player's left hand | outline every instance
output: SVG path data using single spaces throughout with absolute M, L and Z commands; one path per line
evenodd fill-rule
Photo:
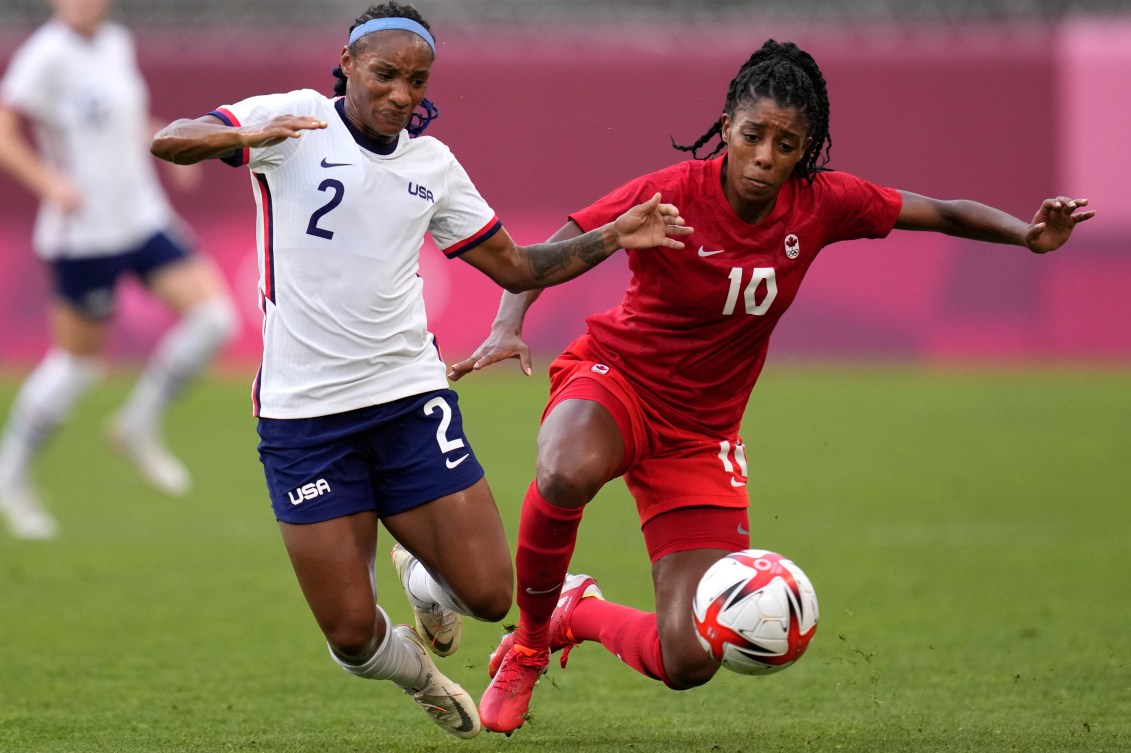
M 1026 246 L 1034 253 L 1043 254 L 1056 250 L 1068 240 L 1076 224 L 1092 218 L 1095 214 L 1095 210 L 1083 211 L 1076 211 L 1088 204 L 1087 198 L 1075 199 L 1062 196 L 1054 198 L 1046 199 L 1034 217 L 1025 238 Z
M 687 236 L 693 232 L 693 228 L 687 227 L 677 208 L 671 204 L 660 203 L 661 195 L 657 192 L 651 199 L 628 210 L 613 223 L 613 230 L 617 237 L 617 243 L 620 248 L 631 249 L 638 249 L 660 247 L 674 249 L 684 249 L 684 243 L 668 236 Z
M 495 363 L 508 359 L 517 359 L 523 373 L 527 376 L 532 375 L 532 360 L 529 346 L 524 342 L 517 328 L 505 325 L 493 326 L 490 336 L 470 357 L 449 366 L 448 378 L 454 382 L 469 374 Z

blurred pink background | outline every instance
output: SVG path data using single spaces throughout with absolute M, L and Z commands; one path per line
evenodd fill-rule
M 1028 219 L 1047 195 L 1088 196 L 1100 216 L 1080 228 L 1068 247 L 1041 258 L 1018 248 L 977 244 L 931 234 L 897 232 L 884 241 L 860 241 L 826 248 L 776 335 L 771 359 L 786 357 L 1122 362 L 1131 356 L 1131 219 L 1124 205 L 1126 168 L 1131 162 L 1126 105 L 1131 87 L 1131 22 L 1083 20 L 1058 26 L 972 26 L 959 32 L 872 29 L 868 34 L 810 27 L 803 35 L 734 26 L 713 31 L 650 27 L 625 35 L 439 29 L 440 48 L 428 94 L 443 113 L 428 132 L 448 143 L 518 242 L 538 242 L 560 227 L 566 215 L 630 178 L 685 158 L 669 142 L 692 143 L 720 113 L 727 85 L 741 63 L 768 36 L 794 40 L 813 53 L 827 78 L 832 104 L 832 166 L 890 186 L 944 198 L 976 198 Z M 148 32 L 139 39 L 142 69 L 149 81 L 155 115 L 165 120 L 195 116 L 249 95 L 307 87 L 328 92 L 344 34 L 315 30 L 281 49 L 275 40 L 193 35 L 190 41 Z M 259 348 L 253 202 L 247 170 L 206 164 L 204 186 L 191 194 L 170 190 L 172 201 L 228 277 L 244 314 L 241 336 L 224 354 L 228 366 L 254 368 Z M 46 279 L 29 246 L 34 202 L 17 184 L 0 176 L 0 369 L 29 368 L 45 347 Z M 432 327 L 449 361 L 467 356 L 486 335 L 500 291 L 465 263 L 447 261 L 427 243 L 422 263 Z M 581 331 L 585 314 L 617 304 L 628 278 L 623 258 L 615 257 L 598 270 L 544 295 L 528 320 L 527 337 L 543 356 L 539 365 Z M 139 291 L 128 285 L 122 296 L 111 352 L 127 359 L 145 352 L 169 319 Z M 1 37 L 0 59 L 5 65 L 18 38 Z

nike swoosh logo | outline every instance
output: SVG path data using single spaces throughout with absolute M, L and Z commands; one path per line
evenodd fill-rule
M 460 704 L 454 704 L 456 712 L 457 712 L 461 720 L 460 726 L 456 728 L 457 731 L 462 732 L 470 732 L 475 729 L 475 723 L 469 715 Z
M 476 726 L 475 722 L 461 704 L 455 701 L 455 697 L 464 695 L 463 691 L 449 696 L 439 695 L 427 695 L 419 693 L 413 695 L 414 700 L 434 719 L 443 721 L 442 727 L 454 732 L 472 732 Z M 450 724 L 447 719 L 454 712 L 459 718 L 459 725 Z
M 320 163 L 322 168 L 327 168 L 352 165 L 352 163 L 336 163 L 328 162 L 326 158 L 323 158 Z
M 701 257 L 707 257 L 722 253 L 726 250 L 724 249 L 709 251 L 705 250 L 705 248 L 701 246 L 697 253 Z
M 734 487 L 738 487 L 745 486 L 745 482 L 742 482 L 732 477 L 730 480 L 731 485 Z
M 439 642 L 434 634 L 426 626 L 421 624 L 425 638 L 432 647 L 436 653 L 441 654 L 451 651 L 454 642 L 454 638 L 445 643 Z
M 547 589 L 541 590 L 534 589 L 527 587 L 525 590 L 526 593 L 530 595 L 544 595 L 552 593 L 560 588 L 564 584 L 558 584 Z
M 740 535 L 749 535 L 749 530 L 739 523 L 737 530 Z
M 445 462 L 447 469 L 454 469 L 466 460 L 469 456 L 469 454 L 466 454 L 454 460 L 446 457 Z

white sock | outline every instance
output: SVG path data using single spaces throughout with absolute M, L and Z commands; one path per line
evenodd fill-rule
M 186 384 L 208 364 L 213 356 L 235 333 L 237 324 L 236 313 L 225 297 L 215 297 L 206 300 L 187 311 L 183 317 L 161 340 L 148 365 L 119 414 L 118 425 L 126 430 L 155 435 L 162 416 L 169 403 L 181 393 Z
M 427 681 L 427 672 L 420 658 L 420 653 L 408 645 L 394 633 L 393 626 L 384 610 L 378 605 L 377 610 L 386 624 L 386 634 L 382 642 L 370 657 L 357 664 L 345 661 L 330 649 L 331 658 L 348 673 L 367 679 L 387 679 L 403 689 L 420 689 Z
M 417 559 L 411 566 L 406 587 L 406 594 L 415 607 L 422 609 L 432 609 L 438 606 L 466 616 L 471 616 L 470 610 L 434 578 Z
M 25 483 L 28 467 L 34 455 L 69 415 L 75 402 L 98 378 L 100 369 L 97 358 L 76 356 L 58 348 L 52 348 L 22 384 L 12 408 L 0 445 L 0 483 Z

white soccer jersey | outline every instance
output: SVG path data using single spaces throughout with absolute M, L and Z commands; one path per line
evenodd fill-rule
M 211 113 L 232 125 L 262 124 L 280 115 L 312 116 L 329 124 L 326 129 L 309 131 L 271 147 L 245 150 L 229 163 L 249 165 L 258 213 L 257 234 L 260 268 L 260 299 L 264 311 L 263 358 L 254 389 L 256 415 L 269 418 L 310 418 L 375 405 L 447 386 L 446 370 L 427 325 L 418 257 L 426 231 L 450 259 L 488 239 L 502 226 L 448 148 L 432 137 L 409 138 L 403 131 L 390 154 L 377 153 L 382 147 L 350 127 L 340 110 L 343 103 L 309 90 L 251 98 Z
M 171 223 L 173 215 L 159 183 L 149 149 L 151 138 L 148 110 L 148 93 L 136 64 L 132 37 L 123 26 L 105 22 L 91 39 L 55 19 L 38 28 L 15 53 L 0 85 L 0 101 L 32 119 L 43 158 L 70 178 L 83 199 L 80 208 L 66 216 L 54 205 L 42 204 L 37 219 L 33 244 L 43 258 L 103 256 L 128 251 Z

